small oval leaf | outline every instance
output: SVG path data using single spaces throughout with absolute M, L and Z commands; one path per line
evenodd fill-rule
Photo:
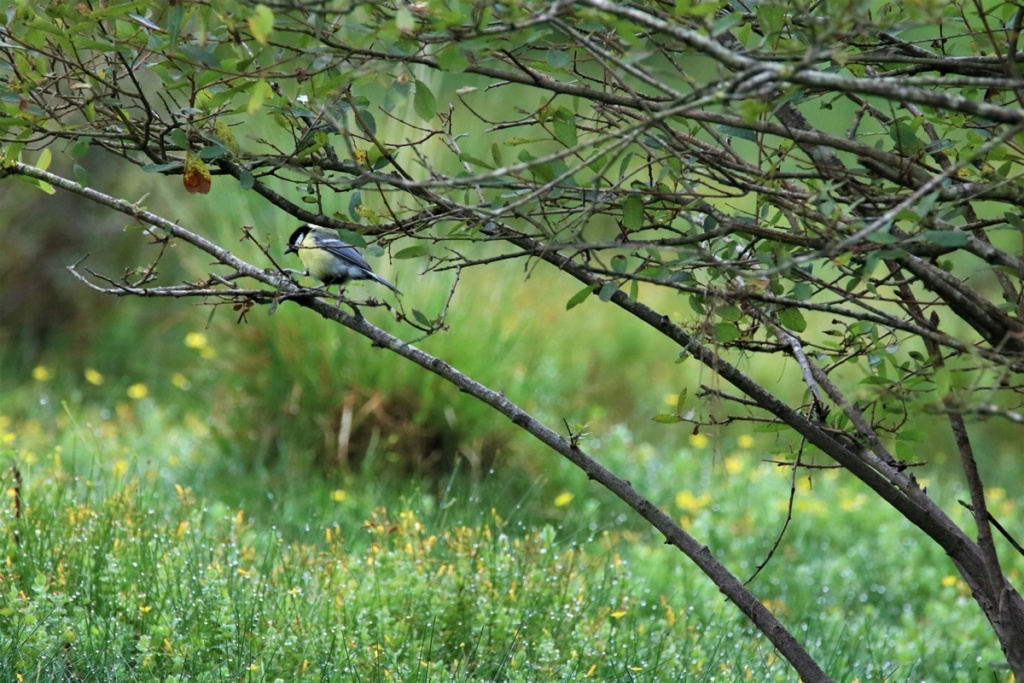
M 718 343 L 725 344 L 731 343 L 740 337 L 740 330 L 736 324 L 728 322 L 723 322 L 714 324 L 714 332 L 715 338 Z
M 435 96 L 426 84 L 417 79 L 415 82 L 414 103 L 414 108 L 416 112 L 423 120 L 428 121 L 432 120 L 437 114 L 437 105 Z
M 799 308 L 784 308 L 779 313 L 779 321 L 781 325 L 791 331 L 798 333 L 804 332 L 807 328 L 806 320 Z
M 400 250 L 393 255 L 393 259 L 407 259 L 419 257 L 429 254 L 429 248 L 425 245 L 412 245 L 414 246 L 407 247 Z
M 569 110 L 561 106 L 555 113 L 552 124 L 554 134 L 556 138 L 567 147 L 575 147 L 577 143 L 577 131 L 575 119 L 575 115 Z
M 567 301 L 566 310 L 569 310 L 577 306 L 587 299 L 595 290 L 597 286 L 596 284 L 591 284 L 578 291 Z
M 76 180 L 82 187 L 89 187 L 89 175 L 86 169 L 79 164 L 74 164 L 73 168 L 73 172 Z
M 623 214 L 622 222 L 624 227 L 629 230 L 637 230 L 641 228 L 643 224 L 643 217 L 644 211 L 643 202 L 639 194 L 630 194 L 624 201 L 622 210 Z
M 612 281 L 604 284 L 601 288 L 599 294 L 600 299 L 605 302 L 609 301 L 612 297 L 619 289 L 619 283 Z

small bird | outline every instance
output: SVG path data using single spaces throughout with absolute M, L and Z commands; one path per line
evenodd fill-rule
M 388 281 L 374 273 L 371 267 L 355 248 L 339 239 L 335 231 L 310 223 L 297 228 L 291 235 L 285 253 L 296 253 L 306 268 L 305 274 L 321 281 L 326 285 L 343 285 L 351 280 L 366 279 L 375 281 L 387 287 L 400 295 L 400 291 Z

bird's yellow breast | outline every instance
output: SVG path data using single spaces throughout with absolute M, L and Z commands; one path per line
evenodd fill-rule
M 315 238 L 307 235 L 302 242 L 298 251 L 298 255 L 310 276 L 322 281 L 331 280 L 337 273 L 337 257 L 317 245 Z

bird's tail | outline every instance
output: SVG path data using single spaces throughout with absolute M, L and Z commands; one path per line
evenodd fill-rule
M 398 295 L 402 295 L 402 292 L 396 287 L 388 281 L 375 273 L 371 273 L 372 277 L 379 283 L 387 287 L 393 291 Z

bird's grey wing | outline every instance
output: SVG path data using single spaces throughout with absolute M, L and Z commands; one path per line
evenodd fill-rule
M 339 240 L 330 239 L 319 242 L 319 246 L 329 252 L 341 259 L 351 266 L 365 271 L 369 273 L 373 272 L 369 264 L 355 248 L 348 244 Z

